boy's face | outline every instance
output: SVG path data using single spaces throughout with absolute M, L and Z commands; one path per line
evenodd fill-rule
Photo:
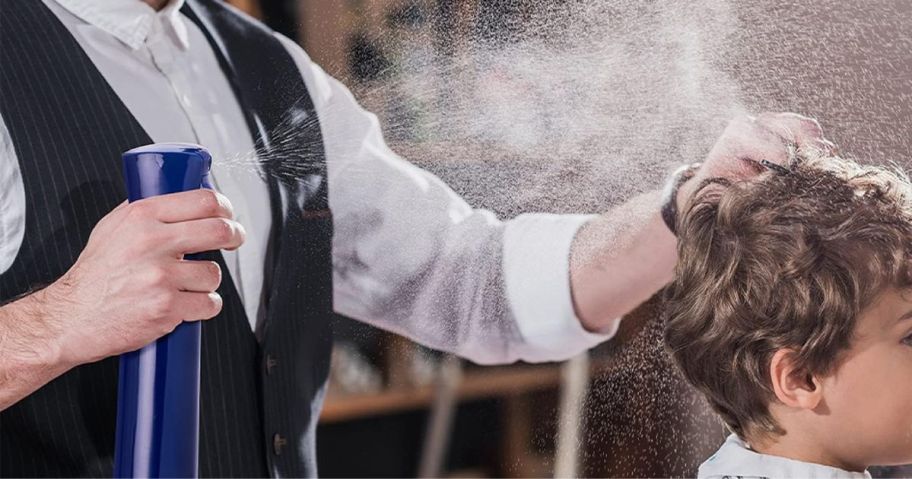
M 833 374 L 820 379 L 823 387 L 825 414 L 829 416 L 824 431 L 834 452 L 850 463 L 866 465 L 890 465 L 912 463 L 912 292 L 892 289 L 882 294 L 859 318 L 852 344 L 844 360 Z

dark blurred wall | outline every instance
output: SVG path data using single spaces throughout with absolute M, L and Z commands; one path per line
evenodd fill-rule
M 894 161 L 911 167 L 909 124 L 912 112 L 912 2 L 888 0 L 830 0 L 826 1 L 781 1 L 743 2 L 745 6 L 738 38 L 750 42 L 750 48 L 740 49 L 740 57 L 733 62 L 731 74 L 738 79 L 749 102 L 760 109 L 797 111 L 819 118 L 829 135 L 849 153 L 864 161 L 881 162 Z

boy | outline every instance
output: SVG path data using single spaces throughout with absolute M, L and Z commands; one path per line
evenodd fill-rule
M 857 163 L 816 151 L 795 151 L 788 166 L 762 162 L 769 169 L 754 180 L 735 182 L 718 179 L 703 182 L 679 221 L 679 258 L 673 282 L 668 289 L 668 315 L 665 332 L 666 347 L 686 379 L 703 393 L 733 434 L 699 469 L 698 477 L 871 477 L 865 470 L 871 464 L 892 465 L 912 462 L 912 260 L 912 184 L 902 172 Z

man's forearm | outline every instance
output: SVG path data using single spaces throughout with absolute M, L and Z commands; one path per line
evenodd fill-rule
M 0 410 L 6 409 L 63 373 L 71 367 L 62 361 L 57 339 L 57 330 L 47 306 L 51 291 L 42 290 L 0 307 Z
M 661 192 L 652 192 L 640 196 L 590 221 L 580 229 L 573 243 L 570 266 L 571 285 L 576 313 L 586 329 L 595 332 L 602 330 L 618 318 L 630 312 L 653 295 L 671 280 L 677 256 L 676 239 L 662 220 L 660 212 Z

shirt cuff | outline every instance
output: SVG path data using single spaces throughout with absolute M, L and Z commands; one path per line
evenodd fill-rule
M 575 314 L 571 296 L 569 266 L 571 244 L 579 228 L 594 216 L 587 215 L 525 214 L 507 222 L 504 237 L 504 278 L 508 301 L 524 343 L 525 359 L 532 361 L 554 361 L 568 359 L 612 337 L 616 332 L 620 322 L 620 317 L 605 330 L 598 333 L 587 332 Z

